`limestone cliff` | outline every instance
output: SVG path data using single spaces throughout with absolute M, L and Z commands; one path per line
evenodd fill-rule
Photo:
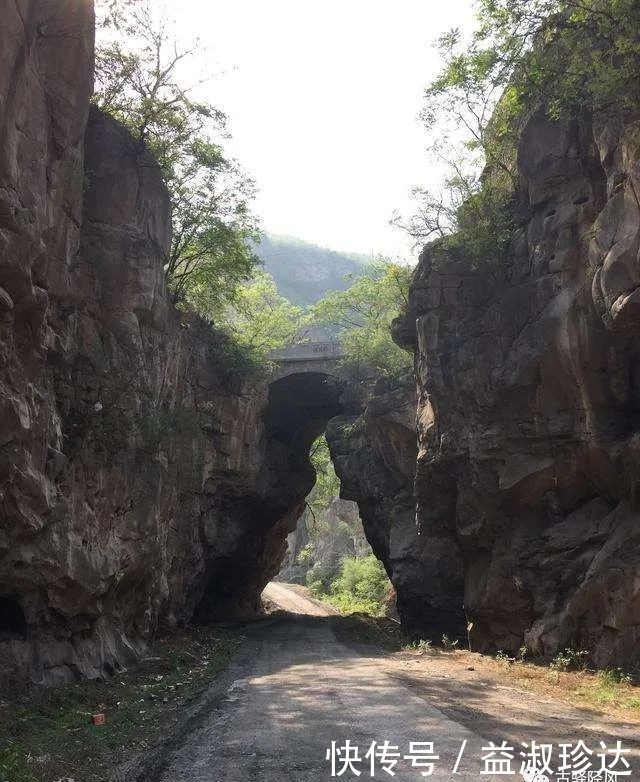
M 434 262 L 433 248 L 425 248 L 414 276 L 408 314 L 396 324 L 397 341 L 415 351 L 418 388 L 417 520 L 420 534 L 433 548 L 446 544 L 448 553 L 439 592 L 450 597 L 464 584 L 464 610 L 470 623 L 470 643 L 475 650 L 517 649 L 525 643 L 534 652 L 549 653 L 568 645 L 590 650 L 599 664 L 632 660 L 636 656 L 640 625 L 638 578 L 640 563 L 640 515 L 637 504 L 640 392 L 639 335 L 640 245 L 640 144 L 621 119 L 583 117 L 567 123 L 551 122 L 541 111 L 528 120 L 520 137 L 518 210 L 523 224 L 507 267 L 471 270 L 463 259 Z M 462 601 L 450 608 L 453 623 L 461 620 Z

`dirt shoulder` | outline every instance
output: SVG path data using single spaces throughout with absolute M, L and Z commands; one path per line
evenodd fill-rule
M 559 671 L 540 661 L 516 661 L 506 657 L 502 659 L 458 649 L 444 649 L 432 647 L 410 648 L 397 622 L 360 615 L 342 616 L 334 609 L 332 623 L 337 638 L 367 654 L 382 657 L 385 671 L 418 694 L 436 704 L 442 712 L 481 734 L 503 734 L 505 739 L 516 740 L 529 730 L 537 741 L 557 722 L 569 727 L 573 736 L 595 736 L 598 732 L 636 743 L 640 734 L 640 687 L 627 681 L 615 681 L 617 672 Z M 313 598 L 306 587 L 282 583 L 283 588 L 315 604 L 328 605 Z
M 322 616 L 339 615 L 340 611 L 336 607 L 325 601 L 320 600 L 312 596 L 310 590 L 306 587 L 301 585 L 282 582 L 270 582 L 265 589 L 262 596 L 263 602 L 266 602 L 268 611 L 272 612 L 278 610 L 290 611 L 294 613 L 303 613 Z
M 168 759 L 224 701 L 238 701 L 228 693 L 249 674 L 258 659 L 264 670 L 257 691 L 266 693 L 264 703 L 270 703 L 279 677 L 289 676 L 295 642 L 304 665 L 295 669 L 301 677 L 312 653 L 332 670 L 337 654 L 332 635 L 357 653 L 345 659 L 344 683 L 359 664 L 365 667 L 367 682 L 376 673 L 395 681 L 407 693 L 417 696 L 449 720 L 488 740 L 521 742 L 564 739 L 591 742 L 618 738 L 637 752 L 640 729 L 640 688 L 627 682 L 618 683 L 590 672 L 562 672 L 531 662 L 511 662 L 459 650 L 408 648 L 396 622 L 360 616 L 327 615 L 324 602 L 325 615 L 273 614 L 251 624 L 197 629 L 173 635 L 155 645 L 146 658 L 106 682 L 86 682 L 58 688 L 2 695 L 0 702 L 0 782 L 106 782 L 134 782 L 140 778 L 157 780 Z M 342 690 L 318 691 L 315 665 L 310 681 L 285 681 L 287 697 L 300 700 L 308 687 L 311 694 L 308 733 L 314 730 L 315 699 L 328 699 L 319 716 L 334 719 L 333 698 Z M 301 608 L 311 599 L 302 587 L 293 590 Z M 104 713 L 105 724 L 93 726 L 91 716 Z
M 235 657 L 243 637 L 240 629 L 193 628 L 185 632 L 177 633 L 155 644 L 145 658 L 103 682 L 85 682 L 48 689 L 34 688 L 30 691 L 3 695 L 0 701 L 0 782 L 56 782 L 61 779 L 79 782 L 103 782 L 111 778 L 131 782 L 153 761 L 155 751 L 162 751 L 173 735 L 178 735 L 198 710 L 217 695 L 216 686 L 230 662 Z M 92 724 L 92 715 L 104 715 L 104 725 Z
M 383 662 L 385 672 L 437 706 L 444 714 L 489 738 L 499 735 L 506 740 L 521 741 L 523 734 L 538 741 L 558 733 L 553 723 L 560 724 L 575 738 L 600 738 L 604 735 L 613 736 L 635 746 L 640 734 L 640 687 L 626 683 L 613 683 L 601 674 L 586 671 L 562 672 L 534 662 L 512 662 L 462 650 L 414 649 L 405 646 L 397 629 L 386 621 L 362 617 L 343 617 L 334 621 L 334 633 L 344 642 L 375 654 L 381 642 L 386 646 Z

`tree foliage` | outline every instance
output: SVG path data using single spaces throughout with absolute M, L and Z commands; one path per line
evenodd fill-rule
M 531 111 L 543 107 L 552 119 L 572 117 L 586 109 L 591 111 L 637 109 L 640 96 L 638 69 L 640 62 L 640 7 L 635 0 L 478 0 L 478 26 L 469 42 L 455 28 L 439 39 L 439 50 L 445 67 L 426 90 L 426 101 L 422 116 L 427 127 L 464 128 L 467 149 L 479 150 L 492 173 L 501 172 L 507 179 L 515 177 L 515 144 L 521 123 Z
M 426 90 L 422 119 L 436 141 L 431 148 L 434 155 L 448 165 L 450 174 L 441 193 L 416 188 L 417 212 L 407 221 L 396 219 L 418 243 L 433 240 L 446 251 L 461 249 L 472 264 L 503 260 L 515 229 L 512 202 L 517 174 L 516 151 L 519 132 L 530 113 L 541 108 L 553 119 L 564 119 L 586 112 L 637 110 L 640 99 L 640 4 L 635 0 L 477 0 L 478 25 L 470 39 L 454 28 L 437 42 L 444 69 Z
M 373 554 L 359 559 L 352 558 L 344 560 L 341 575 L 334 585 L 334 593 L 338 594 L 342 593 L 362 601 L 368 600 L 381 603 L 389 585 L 387 575 L 381 562 Z
M 385 259 L 380 259 L 364 269 L 362 274 L 354 279 L 347 291 L 332 291 L 316 304 L 312 311 L 317 324 L 338 328 L 338 338 L 344 351 L 343 368 L 355 377 L 364 378 L 374 375 L 393 375 L 409 369 L 411 364 L 409 356 L 393 342 L 390 329 L 392 320 L 406 307 L 411 272 L 409 268 Z
M 232 304 L 227 307 L 224 317 L 219 321 L 232 336 L 238 344 L 252 355 L 257 362 L 265 363 L 271 351 L 297 341 L 309 318 L 303 310 L 278 293 L 274 279 L 264 271 L 258 271 L 249 283 L 240 286 Z M 192 296 L 199 309 L 205 313 L 209 311 L 211 291 L 210 286 L 203 284 L 193 289 Z
M 326 438 L 324 434 L 313 443 L 310 452 L 310 459 L 316 474 L 316 482 L 307 500 L 313 511 L 317 514 L 329 507 L 331 503 L 340 494 L 340 482 L 335 472 Z
M 372 553 L 362 558 L 346 557 L 342 560 L 339 576 L 331 578 L 330 574 L 316 574 L 324 577 L 314 578 L 314 572 L 310 570 L 308 584 L 312 594 L 331 603 L 345 613 L 361 612 L 376 616 L 384 616 L 387 609 L 388 597 L 391 593 L 392 587 L 382 564 Z
M 191 299 L 194 289 L 209 288 L 208 302 L 210 315 L 234 297 L 239 284 L 251 277 L 256 261 L 248 242 L 257 237 L 257 226 L 249 207 L 254 191 L 254 184 L 242 171 L 236 161 L 226 155 L 222 145 L 226 136 L 226 116 L 219 109 L 194 97 L 200 84 L 186 85 L 185 65 L 194 59 L 198 44 L 183 48 L 170 34 L 168 22 L 150 0 L 108 0 L 98 5 L 99 43 L 96 54 L 96 83 L 94 103 L 122 123 L 153 153 L 161 167 L 171 198 L 173 231 L 172 245 L 164 266 L 168 281 L 178 298 Z

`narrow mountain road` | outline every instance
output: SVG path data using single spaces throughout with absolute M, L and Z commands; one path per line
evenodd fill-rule
M 319 601 L 312 600 L 296 592 L 294 585 L 289 585 L 278 582 L 270 582 L 263 592 L 263 599 L 284 611 L 294 614 L 298 614 L 314 616 L 329 616 L 335 613 L 329 606 L 323 604 Z
M 374 778 L 391 779 L 392 775 L 383 769 L 386 764 L 396 781 L 421 780 L 434 762 L 432 780 L 504 780 L 504 774 L 480 774 L 489 739 L 499 744 L 506 739 L 515 746 L 512 779 L 520 779 L 520 741 L 586 741 L 590 736 L 575 732 L 586 726 L 583 711 L 574 709 L 563 722 L 563 704 L 530 704 L 530 720 L 513 719 L 519 739 L 516 745 L 508 729 L 510 718 L 483 720 L 473 708 L 439 710 L 440 698 L 425 695 L 414 682 L 387 665 L 386 656 L 372 647 L 369 654 L 338 641 L 333 628 L 340 618 L 320 615 L 324 609 L 282 584 L 270 584 L 267 593 L 269 600 L 289 612 L 249 627 L 245 642 L 247 647 L 224 699 L 213 708 L 180 748 L 165 759 L 164 769 L 152 782 L 315 782 L 332 779 L 332 763 L 326 752 L 332 745 L 343 749 L 347 740 L 359 750 L 359 758 L 339 776 L 343 779 L 371 778 L 370 760 L 364 757 L 373 742 L 393 744 L 400 756 L 387 756 L 395 765 L 374 760 Z M 436 759 L 403 757 L 411 754 L 411 742 L 432 742 Z M 466 700 L 482 701 L 483 693 L 479 690 Z M 600 731 L 598 737 L 610 740 L 614 732 L 607 725 L 607 736 Z M 335 775 L 343 769 L 343 760 L 336 758 Z M 428 746 L 412 747 L 423 755 Z M 640 770 L 636 757 L 634 769 Z

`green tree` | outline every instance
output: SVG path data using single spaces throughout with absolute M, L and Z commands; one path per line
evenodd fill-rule
M 354 599 L 364 601 L 368 600 L 381 603 L 388 588 L 389 582 L 382 563 L 372 554 L 359 559 L 346 557 L 342 564 L 341 576 L 333 583 L 333 590 L 335 594 L 341 594 L 349 595 Z
M 330 292 L 312 308 L 312 314 L 318 324 L 338 328 L 338 338 L 344 351 L 342 362 L 343 369 L 359 379 L 379 375 L 396 375 L 411 367 L 410 357 L 393 342 L 390 328 L 392 320 L 406 307 L 411 271 L 408 267 L 383 259 L 379 260 L 365 268 L 362 275 L 353 278 L 353 283 L 347 290 Z
M 426 90 L 422 116 L 429 133 L 439 140 L 431 146 L 433 154 L 448 165 L 450 174 L 441 193 L 416 189 L 417 212 L 407 221 L 395 218 L 418 243 L 434 239 L 447 254 L 458 251 L 473 264 L 501 261 L 509 250 L 515 227 L 513 200 L 517 177 L 516 144 L 522 124 L 535 110 L 544 109 L 552 119 L 562 119 L 588 112 L 636 112 L 640 99 L 640 4 L 635 0 L 477 0 L 478 25 L 470 39 L 454 28 L 437 42 L 444 68 Z
M 382 564 L 375 556 L 371 554 L 360 558 L 346 557 L 342 560 L 339 575 L 333 578 L 331 572 L 309 571 L 308 578 L 308 586 L 314 596 L 327 600 L 345 613 L 362 612 L 377 616 L 384 616 L 387 608 L 387 598 L 391 591 L 392 587 Z
M 261 362 L 267 360 L 270 352 L 300 339 L 308 319 L 304 311 L 279 294 L 273 278 L 264 271 L 258 271 L 251 281 L 238 289 L 232 305 L 227 307 L 225 315 L 219 321 L 232 336 L 239 345 Z M 211 289 L 208 284 L 197 283 L 192 290 L 192 297 L 201 311 L 208 312 L 211 306 Z
M 480 151 L 482 159 L 493 173 L 499 172 L 512 181 L 515 175 L 515 146 L 520 126 L 530 112 L 542 107 L 555 120 L 588 111 L 637 109 L 640 98 L 638 70 L 640 63 L 640 7 L 635 0 L 477 0 L 478 25 L 469 41 L 455 28 L 439 39 L 439 53 L 444 64 L 442 71 L 426 90 L 422 117 L 428 129 L 444 129 L 446 138 L 463 127 L 466 132 L 465 144 L 468 149 Z
M 340 482 L 335 472 L 326 438 L 324 434 L 313 443 L 310 452 L 310 459 L 316 474 L 316 482 L 307 500 L 315 515 L 328 508 L 332 501 L 339 496 L 340 488 Z
M 147 146 L 159 162 L 171 197 L 173 230 L 172 245 L 164 266 L 169 284 L 178 299 L 185 299 L 198 307 L 200 299 L 193 296 L 194 290 L 210 289 L 207 300 L 209 317 L 235 296 L 239 285 L 251 277 L 257 261 L 248 241 L 257 238 L 257 224 L 248 206 L 254 194 L 254 184 L 242 171 L 237 162 L 225 155 L 222 144 L 226 136 L 226 116 L 219 109 L 194 97 L 198 85 L 185 86 L 184 65 L 194 58 L 198 45 L 183 49 L 170 33 L 168 22 L 150 0 L 109 0 L 98 4 L 98 41 L 96 60 L 95 104 L 125 125 L 133 135 Z

